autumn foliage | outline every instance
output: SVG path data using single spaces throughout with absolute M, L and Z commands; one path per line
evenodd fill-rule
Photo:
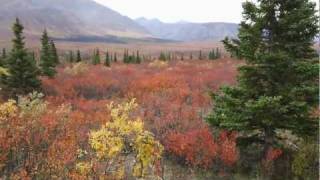
M 105 179 L 125 179 L 126 174 L 131 174 L 136 177 L 143 177 L 151 175 L 156 178 L 157 176 L 152 170 L 157 164 L 156 162 L 161 160 L 163 148 L 159 142 L 155 140 L 153 134 L 148 131 L 144 130 L 144 124 L 140 118 L 131 119 L 130 113 L 138 106 L 133 98 L 131 101 L 126 102 L 116 105 L 112 103 L 108 104 L 109 111 L 110 109 L 111 120 L 99 129 L 91 131 L 89 135 L 89 144 L 93 153 L 89 153 L 85 150 L 80 149 L 78 152 L 78 157 L 81 161 L 76 164 L 76 171 L 85 177 L 99 177 Z M 126 167 L 127 165 L 132 171 L 128 173 Z M 130 167 L 129 163 L 133 163 L 133 167 Z M 130 156 L 132 157 L 130 162 Z
M 225 165 L 231 166 L 235 164 L 238 158 L 238 151 L 236 147 L 236 141 L 237 133 L 235 132 L 229 132 L 225 131 L 221 133 L 220 134 L 220 138 L 219 136 L 218 142 L 220 146 L 220 150 L 219 152 L 220 158 Z
M 283 153 L 283 151 L 281 149 L 277 148 L 271 148 L 267 151 L 266 156 L 265 158 L 267 162 L 273 161 L 279 158 Z
M 236 133 L 222 132 L 219 138 L 215 140 L 213 137 L 211 132 L 206 128 L 205 129 L 201 129 L 190 131 L 184 134 L 173 133 L 168 136 L 166 140 L 167 151 L 172 154 L 184 159 L 187 164 L 198 167 L 205 168 L 209 168 L 213 166 L 215 162 L 220 162 L 227 166 L 231 166 L 235 164 L 238 158 L 238 152 L 236 146 Z
M 193 167 L 210 168 L 216 164 L 223 164 L 231 167 L 237 160 L 237 150 L 235 146 L 235 134 L 221 135 L 215 138 L 203 119 L 211 107 L 209 92 L 214 91 L 222 85 L 234 83 L 238 61 L 224 59 L 215 61 L 157 62 L 125 65 L 121 64 L 114 64 L 110 69 L 101 65 L 95 66 L 81 63 L 59 67 L 55 78 L 42 78 L 44 95 L 37 93 L 24 97 L 20 97 L 18 101 L 11 100 L 0 104 L 0 173 L 7 177 L 16 177 L 48 179 L 56 178 L 75 179 L 99 178 L 103 168 L 116 166 L 107 166 L 111 161 L 100 162 L 100 158 L 111 159 L 105 153 L 115 155 L 117 160 L 122 162 L 134 157 L 140 159 L 133 168 L 133 174 L 140 177 L 149 173 L 143 169 L 153 163 L 158 175 L 161 171 L 160 161 L 156 161 L 161 153 L 161 147 L 157 151 L 152 148 L 164 146 L 164 156 L 179 159 L 181 163 Z M 125 123 L 133 123 L 119 126 L 117 131 L 115 117 L 107 105 L 111 103 L 120 104 L 134 98 L 139 106 L 127 116 L 134 121 Z M 106 146 L 111 142 L 109 136 L 115 137 L 117 133 L 119 141 L 114 141 L 112 147 L 120 147 L 114 150 Z M 130 134 L 120 133 L 121 127 L 130 127 L 140 131 L 122 131 Z M 132 156 L 123 156 L 128 149 Z M 133 144 L 132 148 L 127 147 L 127 141 Z M 146 160 L 146 157 L 151 158 L 153 153 L 157 157 Z M 119 174 L 124 173 L 119 166 Z M 145 141 L 153 142 L 152 146 Z M 104 142 L 102 137 L 108 137 Z M 113 134 L 106 135 L 112 132 L 117 132 Z M 141 118 L 136 120 L 136 116 Z
M 68 105 L 63 104 L 59 106 L 53 106 L 42 98 L 42 94 L 34 93 L 26 97 L 19 97 L 18 101 L 10 100 L 7 102 L 0 105 L 0 130 L 1 134 L 0 143 L 0 149 L 1 153 L 0 162 L 0 173 L 10 177 L 14 179 L 15 176 L 19 177 L 23 175 L 27 179 L 33 177 L 39 178 L 60 177 L 66 177 L 65 171 L 65 167 L 74 160 L 77 145 L 76 142 L 75 135 L 67 133 L 69 117 L 71 110 Z
M 77 64 L 64 68 L 58 69 L 59 73 L 55 79 L 43 79 L 44 86 L 47 94 L 53 101 L 60 102 L 68 102 L 81 112 L 85 112 L 96 116 L 101 109 L 101 105 L 112 100 L 117 101 L 124 99 L 136 98 L 139 105 L 137 112 L 144 121 L 146 128 L 154 134 L 164 145 L 166 150 L 180 157 L 184 157 L 188 165 L 210 168 L 216 158 L 218 152 L 222 148 L 217 148 L 223 146 L 228 152 L 222 154 L 220 159 L 228 164 L 233 164 L 236 158 L 236 150 L 229 150 L 228 147 L 235 146 L 235 138 L 228 138 L 223 144 L 217 143 L 221 139 L 212 137 L 211 133 L 202 119 L 208 113 L 211 103 L 209 93 L 216 90 L 222 85 L 235 83 L 236 67 L 240 62 L 228 59 L 224 59 L 219 61 L 203 61 L 200 63 L 195 61 L 179 62 L 175 61 L 171 62 L 160 62 L 156 61 L 139 65 L 125 65 L 119 64 L 113 65 L 111 69 L 101 66 L 94 66 L 83 64 Z M 183 146 L 189 146 L 189 149 L 178 149 Z M 177 141 L 174 143 L 169 143 L 173 141 Z
M 194 166 L 205 167 L 203 168 L 208 168 L 212 167 L 214 161 L 218 156 L 219 147 L 212 136 L 211 132 L 207 129 L 200 129 L 196 130 L 190 131 L 184 134 L 178 133 L 173 133 L 167 136 L 166 143 L 167 151 L 185 160 L 187 164 Z

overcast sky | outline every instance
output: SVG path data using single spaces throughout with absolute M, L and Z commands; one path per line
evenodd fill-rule
M 131 18 L 145 17 L 148 18 L 157 18 L 165 22 L 175 22 L 183 20 L 193 22 L 232 22 L 239 23 L 241 19 L 241 14 L 242 10 L 241 3 L 246 0 L 94 0 L 118 12 Z M 317 2 L 320 0 L 311 0 Z

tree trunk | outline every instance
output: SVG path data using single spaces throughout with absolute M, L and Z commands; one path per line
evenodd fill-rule
M 269 150 L 271 150 L 273 146 L 275 137 L 275 133 L 273 129 L 271 128 L 265 128 L 265 135 L 264 140 L 265 140 L 263 152 L 263 155 L 261 159 L 262 165 L 262 171 L 263 179 L 267 180 L 272 179 L 274 170 L 274 164 L 273 160 L 269 160 L 268 158 L 268 154 Z

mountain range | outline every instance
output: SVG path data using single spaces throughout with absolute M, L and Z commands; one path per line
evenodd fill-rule
M 222 39 L 227 36 L 231 37 L 235 37 L 238 31 L 238 25 L 233 23 L 215 22 L 217 23 L 195 23 L 182 21 L 177 23 L 164 23 L 157 19 L 151 19 L 151 20 L 144 18 L 139 18 L 135 21 L 142 26 L 146 28 L 148 32 L 149 32 L 154 36 L 159 38 L 180 41 L 201 41 L 212 40 L 217 41 Z
M 50 35 L 56 38 L 61 39 L 77 40 L 81 39 L 84 41 L 89 40 L 93 41 L 98 40 L 116 40 L 120 38 L 128 39 L 158 39 L 180 41 L 192 41 L 215 40 L 220 40 L 227 36 L 236 36 L 238 25 L 230 23 L 191 23 L 187 22 L 171 23 L 164 23 L 155 19 L 150 20 L 143 18 L 134 20 L 122 15 L 115 11 L 92 0 L 1 0 L 0 13 L 0 37 L 8 37 L 11 33 L 11 25 L 18 16 L 25 27 L 25 35 L 31 37 L 39 37 L 45 27 Z

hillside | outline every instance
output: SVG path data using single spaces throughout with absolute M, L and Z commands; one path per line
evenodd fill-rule
M 156 19 L 150 20 L 143 18 L 133 20 L 109 8 L 99 4 L 92 0 L 75 0 L 71 1 L 65 0 L 3 0 L 0 9 L 0 35 L 3 37 L 10 37 L 11 33 L 10 29 L 13 22 L 16 17 L 20 18 L 25 27 L 25 32 L 27 37 L 39 37 L 45 27 L 49 31 L 50 35 L 56 38 L 84 42 L 88 41 L 107 42 L 122 42 L 127 41 L 120 38 L 145 39 L 151 41 L 161 42 L 161 39 L 180 41 L 205 41 L 209 40 L 214 41 L 220 40 L 227 36 L 236 36 L 238 25 L 230 23 L 192 23 L 188 22 L 172 23 L 164 23 Z
M 238 31 L 238 25 L 233 23 L 194 23 L 186 22 L 170 23 L 166 23 L 162 22 L 157 19 L 151 19 L 151 20 L 144 18 L 135 19 L 140 25 L 144 27 L 154 36 L 158 38 L 175 40 L 180 41 L 197 41 L 212 40 L 217 41 L 222 40 L 225 36 L 235 37 Z
M 114 11 L 91 0 L 74 0 L 70 1 L 66 0 L 2 0 L 0 8 L 0 34 L 4 37 L 10 33 L 10 29 L 15 17 L 19 17 L 25 26 L 25 31 L 27 36 L 38 36 L 42 31 L 46 27 L 52 36 L 59 37 L 92 36 L 98 36 L 102 37 L 107 36 L 117 36 L 135 38 L 146 37 L 150 36 L 145 29 L 129 18 L 122 15 Z

